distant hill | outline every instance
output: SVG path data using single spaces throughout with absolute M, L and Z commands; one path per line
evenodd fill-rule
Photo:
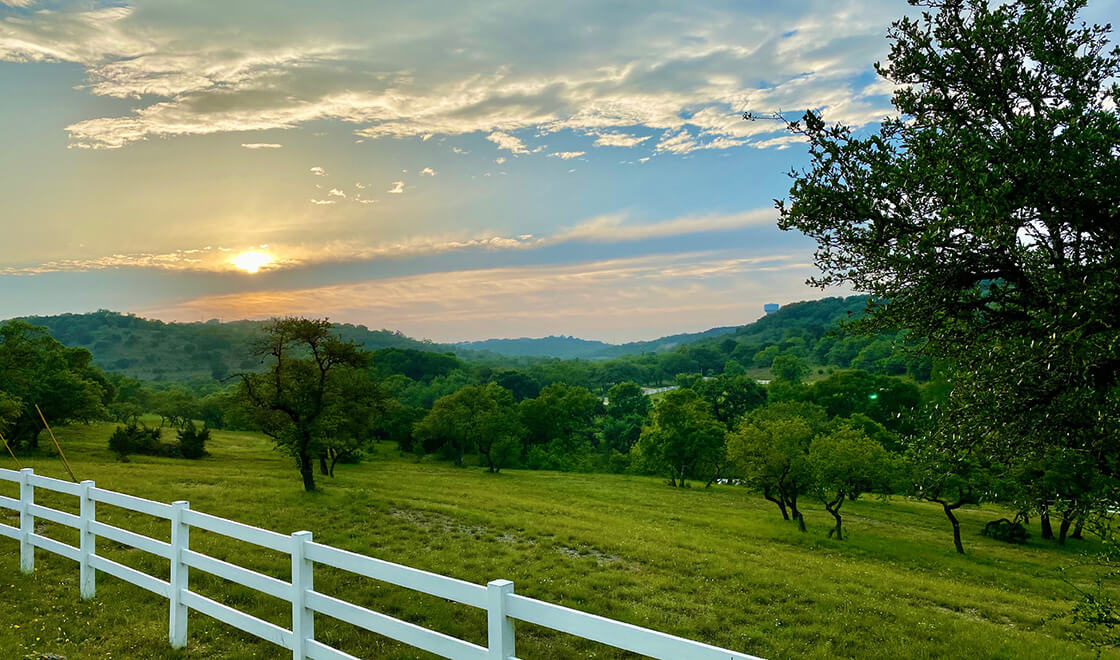
M 85 347 L 93 353 L 95 363 L 107 371 L 117 372 L 146 381 L 193 382 L 221 379 L 235 372 L 257 370 L 261 364 L 251 353 L 252 342 L 261 336 L 264 321 L 170 323 L 104 310 L 92 313 L 26 317 L 22 319 L 34 325 L 46 327 L 51 335 L 66 345 Z M 387 330 L 371 330 L 363 325 L 336 324 L 335 329 L 345 339 L 353 341 L 367 349 L 402 348 L 440 352 L 453 351 L 453 347 L 413 339 L 400 333 Z
M 686 346 L 691 349 L 721 345 L 725 354 L 739 346 L 736 358 L 745 365 L 752 364 L 753 356 L 765 346 L 781 344 L 784 351 L 793 336 L 802 336 L 811 346 L 840 321 L 860 317 L 868 299 L 864 295 L 787 304 L 780 311 L 743 326 L 713 328 L 702 332 L 677 334 L 649 341 L 614 344 L 568 336 L 490 340 L 444 344 L 416 340 L 396 331 L 372 330 L 362 325 L 336 324 L 335 329 L 342 337 L 370 350 L 393 348 L 456 354 L 459 358 L 483 363 L 493 367 L 527 366 L 545 359 L 577 359 L 597 361 L 647 353 L 668 353 Z M 93 313 L 24 317 L 27 322 L 47 328 L 51 335 L 66 345 L 86 347 L 93 353 L 95 363 L 107 371 L 117 372 L 145 381 L 191 383 L 212 382 L 238 372 L 260 369 L 262 364 L 251 353 L 252 342 L 260 337 L 264 321 L 170 323 L 104 310 Z M 824 353 L 814 357 L 820 364 L 830 363 Z M 862 343 L 851 343 L 853 351 L 862 349 Z
M 738 326 L 714 328 L 696 333 L 683 333 L 646 341 L 612 344 L 595 340 L 587 340 L 569 336 L 551 336 L 539 338 L 495 339 L 456 343 L 455 347 L 478 351 L 483 351 L 510 357 L 550 357 L 564 359 L 605 359 L 624 355 L 669 350 L 697 340 L 725 335 L 736 331 Z

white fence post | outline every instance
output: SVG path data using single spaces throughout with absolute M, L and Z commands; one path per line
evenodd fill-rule
M 172 503 L 171 534 L 170 589 L 169 639 L 171 646 L 177 649 L 185 646 L 187 638 L 187 623 L 188 607 L 182 603 L 182 593 L 189 589 L 189 568 L 183 561 L 182 554 L 183 550 L 189 549 L 189 525 L 183 521 L 183 512 L 189 509 L 189 501 L 176 501 Z
M 32 573 L 34 569 L 34 548 L 30 535 L 34 533 L 34 518 L 29 508 L 34 502 L 34 486 L 30 484 L 29 479 L 34 473 L 32 468 L 21 468 L 20 473 L 20 569 L 23 573 Z
M 305 660 L 307 656 L 307 641 L 314 640 L 314 611 L 306 606 L 306 593 L 313 590 L 313 562 L 306 558 L 306 544 L 312 540 L 312 531 L 299 531 L 292 534 L 291 560 L 292 564 L 291 576 L 292 586 L 292 631 L 294 636 L 293 660 Z
M 90 564 L 90 557 L 95 554 L 95 542 L 96 536 L 91 530 L 91 523 L 95 521 L 95 503 L 91 496 L 91 491 L 95 486 L 95 482 L 91 480 L 85 480 L 78 484 L 81 488 L 80 497 L 80 518 L 79 541 L 80 565 L 80 595 L 82 599 L 89 599 L 95 597 L 96 571 Z
M 500 579 L 489 582 L 487 586 L 488 636 L 489 657 L 493 660 L 507 660 L 515 656 L 515 637 L 514 620 L 507 616 L 507 609 L 506 596 L 514 593 L 514 583 L 508 580 Z

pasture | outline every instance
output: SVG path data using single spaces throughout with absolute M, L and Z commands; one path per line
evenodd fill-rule
M 190 500 L 192 509 L 285 533 L 307 528 L 322 543 L 482 584 L 497 577 L 514 580 L 517 593 L 767 658 L 1093 658 L 1093 650 L 1074 639 L 1079 631 L 1064 618 L 1073 591 L 1056 570 L 1097 547 L 1089 540 L 1062 548 L 1039 539 L 1036 525 L 1027 546 L 1010 546 L 979 536 L 983 523 L 1006 512 L 974 508 L 961 511 L 967 556 L 954 553 L 947 521 L 937 506 L 900 499 L 867 498 L 844 504 L 847 541 L 825 538 L 831 519 L 821 506 L 805 501 L 807 535 L 781 519 L 774 505 L 739 487 L 671 489 L 655 478 L 510 470 L 498 474 L 400 455 L 386 443 L 363 465 L 339 465 L 334 479 L 320 477 L 320 492 L 303 493 L 292 460 L 272 450 L 270 440 L 259 434 L 214 431 L 207 460 L 193 461 L 138 456 L 117 463 L 105 445 L 113 424 L 58 428 L 58 435 L 79 479 L 94 479 L 102 487 L 161 501 Z M 0 649 L 15 659 L 53 653 L 70 658 L 272 658 L 285 652 L 192 611 L 188 648 L 175 652 L 167 645 L 167 602 L 102 573 L 94 600 L 79 601 L 77 566 L 60 557 L 39 553 L 34 575 L 19 574 L 17 542 L 0 538 Z M 476 643 L 485 643 L 485 615 L 482 611 L 358 577 L 326 570 L 316 574 L 316 589 Z M 527 625 L 518 625 L 519 658 L 623 658 L 613 649 Z M 424 658 L 421 652 L 324 617 L 317 622 L 318 637 L 360 657 Z M 193 570 L 191 585 L 206 595 L 286 626 L 290 609 L 282 602 Z M 200 532 L 190 542 L 206 553 L 287 580 L 288 560 L 245 544 Z M 167 525 L 104 506 L 98 519 L 168 541 Z M 167 563 L 101 540 L 98 553 L 166 578 Z M 23 461 L 41 475 L 66 478 L 58 458 L 46 455 Z M 74 544 L 73 531 L 40 521 L 45 534 Z M 43 493 L 42 502 L 76 513 L 74 499 Z M 17 525 L 15 512 L 2 511 L 3 522 Z M 14 484 L 4 483 L 0 495 L 16 496 Z

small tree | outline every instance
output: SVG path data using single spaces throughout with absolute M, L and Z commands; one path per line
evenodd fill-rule
M 812 440 L 808 455 L 808 460 L 812 474 L 812 489 L 835 520 L 835 527 L 828 532 L 830 539 L 834 533 L 837 540 L 843 540 L 841 508 L 846 499 L 855 499 L 865 492 L 886 489 L 889 485 L 892 462 L 888 453 L 879 443 L 869 438 L 862 430 L 842 423 L 833 431 L 818 436 Z
M 456 464 L 462 466 L 466 451 L 476 449 L 486 460 L 489 472 L 496 473 L 521 452 L 523 432 L 512 392 L 494 383 L 464 387 L 455 393 L 438 399 L 429 413 L 414 426 L 414 434 L 421 442 L 430 445 L 438 443 L 450 447 L 455 454 Z
M 135 424 L 130 424 L 128 427 L 118 426 L 111 435 L 108 442 L 109 449 L 114 453 L 119 461 L 124 462 L 128 462 L 128 454 L 132 452 L 133 448 L 133 440 Z
M 208 455 L 205 449 L 205 445 L 209 441 L 210 433 L 209 428 L 205 425 L 199 430 L 192 421 L 188 421 L 184 427 L 177 432 L 180 452 L 183 458 L 192 459 L 199 459 Z
M 810 372 L 810 368 L 801 358 L 794 355 L 780 355 L 774 358 L 770 368 L 773 378 L 792 383 L 800 383 Z
M 728 456 L 743 476 L 747 485 L 760 491 L 766 499 L 777 506 L 785 520 L 794 520 L 801 531 L 805 531 L 804 519 L 798 507 L 799 497 L 808 491 L 814 479 L 807 456 L 812 438 L 824 429 L 827 421 L 825 413 L 819 406 L 803 403 L 781 402 L 769 404 L 747 415 L 728 440 Z
M 725 447 L 726 428 L 715 419 L 708 403 L 695 392 L 688 389 L 678 389 L 666 393 L 663 399 L 653 410 L 652 423 L 643 429 L 638 443 L 639 453 L 650 469 L 668 474 L 670 486 L 686 487 L 686 479 L 694 475 L 697 467 L 715 460 Z
M 915 497 L 940 504 L 952 527 L 955 549 L 960 555 L 964 553 L 959 522 L 954 511 L 967 504 L 977 504 L 996 495 L 999 484 L 996 476 L 1003 469 L 969 452 L 940 447 L 926 442 L 914 442 L 904 456 L 910 492 Z
M 254 345 L 254 354 L 272 361 L 268 372 L 261 374 L 242 374 L 239 394 L 255 414 L 257 425 L 276 442 L 277 446 L 294 456 L 306 491 L 315 490 L 314 461 L 323 451 L 323 430 L 319 424 L 320 417 L 348 395 L 336 386 L 339 372 L 347 368 L 364 369 L 369 360 L 367 353 L 356 344 L 332 335 L 330 321 L 290 317 L 274 320 L 265 327 L 266 336 Z

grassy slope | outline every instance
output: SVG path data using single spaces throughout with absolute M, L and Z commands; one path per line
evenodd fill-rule
M 1033 539 L 1027 547 L 1006 546 L 978 536 L 979 527 L 995 513 L 969 509 L 962 513 L 969 556 L 956 556 L 940 509 L 914 502 L 869 500 L 846 504 L 849 541 L 826 540 L 827 516 L 814 507 L 806 514 L 811 531 L 804 536 L 782 521 L 772 505 L 738 487 L 672 490 L 653 478 L 520 472 L 498 475 L 398 458 L 384 445 L 382 460 L 340 469 L 318 494 L 301 493 L 294 467 L 258 434 L 216 432 L 209 459 L 197 462 L 141 457 L 117 464 L 104 449 L 110 425 L 64 427 L 58 433 L 80 478 L 95 478 L 100 486 L 163 501 L 188 498 L 195 509 L 283 532 L 309 528 L 321 542 L 479 583 L 500 577 L 515 580 L 517 592 L 660 630 L 772 658 L 934 658 L 1090 658 L 1091 651 L 1068 640 L 1071 629 L 1051 617 L 1068 609 L 1068 590 L 1053 570 L 1089 542 L 1061 550 Z M 174 653 L 166 644 L 167 601 L 100 574 L 97 599 L 82 603 L 77 596 L 77 568 L 66 559 L 40 552 L 35 576 L 20 575 L 16 542 L 0 538 L 0 646 L 10 658 L 52 651 L 70 658 L 200 658 L 285 657 L 281 650 L 192 612 L 188 649 Z M 486 638 L 483 612 L 361 578 L 320 569 L 316 575 L 316 588 L 481 644 Z M 623 657 L 611 649 L 519 623 L 518 656 L 528 658 Z M 422 658 L 420 652 L 321 616 L 317 622 L 319 637 L 361 657 Z M 283 603 L 193 570 L 192 588 L 287 627 L 289 611 Z M 195 530 L 191 547 L 287 580 L 288 562 L 276 554 Z M 99 504 L 99 519 L 167 540 L 167 525 Z M 167 563 L 101 540 L 98 552 L 166 578 Z M 41 474 L 64 476 L 56 458 L 44 457 L 29 462 Z M 75 533 L 42 522 L 51 536 L 74 543 Z M 74 499 L 40 493 L 40 500 L 67 502 Z M 0 494 L 16 495 L 14 484 L 3 483 Z M 18 524 L 5 510 L 0 521 Z

